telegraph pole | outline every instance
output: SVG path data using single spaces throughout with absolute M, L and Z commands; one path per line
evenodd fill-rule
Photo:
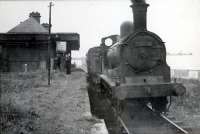
M 51 9 L 53 5 L 52 1 L 51 3 L 50 1 L 48 8 L 49 6 L 49 27 L 48 31 L 49 29 L 48 34 L 48 85 L 50 85 L 50 81 L 51 71 L 51 25 L 52 27 L 51 22 Z

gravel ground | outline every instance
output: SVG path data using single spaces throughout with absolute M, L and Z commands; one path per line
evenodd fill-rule
M 2 134 L 87 134 L 91 132 L 91 128 L 94 124 L 99 122 L 99 120 L 91 116 L 89 110 L 90 110 L 86 94 L 87 93 L 86 86 L 85 77 L 85 73 L 79 71 L 75 71 L 70 75 L 66 76 L 64 73 L 56 72 L 55 71 L 52 75 L 51 87 L 47 86 L 46 73 L 42 72 L 32 73 L 27 74 L 19 73 L 13 73 L 5 74 L 1 75 L 1 97 L 0 106 L 1 114 L 0 118 L 1 124 L 0 129 Z
M 200 132 L 200 81 L 196 80 L 191 80 L 179 79 L 179 82 L 183 83 L 186 88 L 186 94 L 183 96 L 176 98 L 174 97 L 172 101 L 172 105 L 170 109 L 170 111 L 174 116 L 175 114 L 176 119 L 180 121 L 183 121 L 185 127 L 191 128 L 195 130 L 197 134 L 199 134 Z

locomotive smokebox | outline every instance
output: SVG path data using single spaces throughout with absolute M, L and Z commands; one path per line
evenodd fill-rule
M 133 5 L 132 3 L 131 7 L 133 12 L 133 15 L 134 27 L 133 27 L 135 32 L 144 30 L 148 30 L 147 29 L 146 23 L 147 25 L 146 19 L 147 9 L 149 5 L 149 4 L 146 3 L 145 0 L 132 0 Z

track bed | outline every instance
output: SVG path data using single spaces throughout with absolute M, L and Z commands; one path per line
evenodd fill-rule
M 123 108 L 121 112 L 118 112 L 111 102 L 108 98 L 101 94 L 101 92 L 97 92 L 99 87 L 90 87 L 89 92 L 90 100 L 93 113 L 94 114 L 100 118 L 101 118 L 105 119 L 106 125 L 110 134 L 187 134 L 187 131 L 184 130 L 180 127 L 171 121 L 166 117 L 155 112 L 150 108 L 137 100 L 132 100 L 124 101 L 123 104 Z

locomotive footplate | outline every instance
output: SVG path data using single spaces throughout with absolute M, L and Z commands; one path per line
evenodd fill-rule
M 118 98 L 119 100 L 135 98 L 149 97 L 153 97 L 172 96 L 179 96 L 183 95 L 186 91 L 185 87 L 182 84 L 178 83 L 170 83 L 172 82 L 167 83 L 163 83 L 143 84 L 139 83 L 131 84 L 122 83 L 124 84 L 117 84 L 110 79 L 104 75 L 101 75 L 101 80 L 104 82 L 109 86 L 113 97 Z

